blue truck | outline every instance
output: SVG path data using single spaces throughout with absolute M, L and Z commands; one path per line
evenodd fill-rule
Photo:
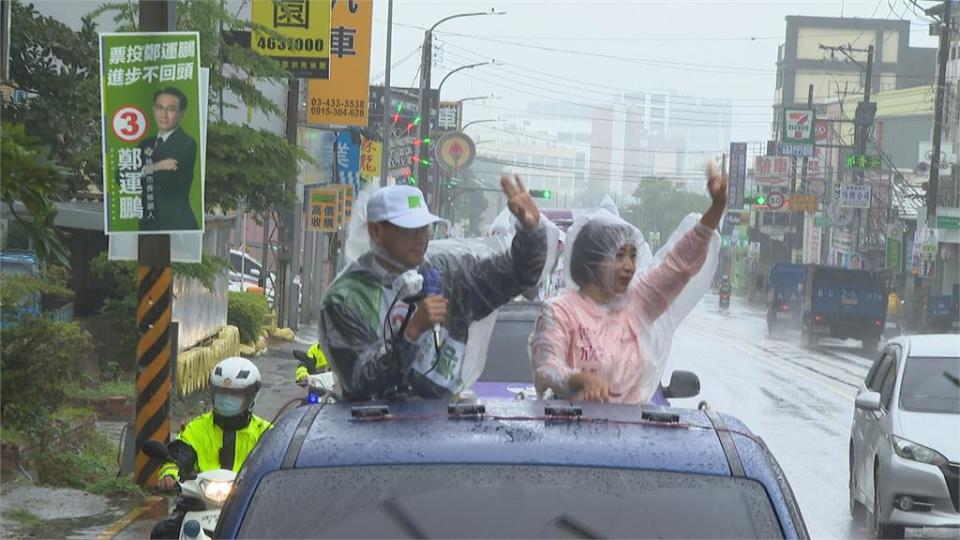
M 768 333 L 773 334 L 776 329 L 788 326 L 795 328 L 800 326 L 800 317 L 807 269 L 807 265 L 776 263 L 771 270 L 768 283 L 767 296 L 767 317 Z
M 804 345 L 814 348 L 822 337 L 861 340 L 865 351 L 875 351 L 884 329 L 887 306 L 887 291 L 882 275 L 876 272 L 811 265 L 807 267 L 801 318 L 801 339 Z

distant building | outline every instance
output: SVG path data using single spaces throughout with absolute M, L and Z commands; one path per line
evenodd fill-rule
M 776 82 L 773 112 L 773 138 L 779 133 L 784 107 L 806 106 L 809 85 L 813 85 L 813 103 L 820 104 L 849 94 L 862 95 L 865 79 L 864 67 L 868 55 L 864 52 L 852 52 L 853 62 L 842 54 L 820 48 L 845 46 L 866 50 L 870 45 L 874 45 L 873 93 L 929 85 L 935 81 L 936 48 L 910 47 L 910 21 L 900 20 L 787 16 L 785 40 L 778 48 Z

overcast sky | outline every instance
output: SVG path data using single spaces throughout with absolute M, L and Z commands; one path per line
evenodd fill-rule
M 908 0 L 742 1 L 637 0 L 613 2 L 593 0 L 532 0 L 501 2 L 395 0 L 392 62 L 404 61 L 392 71 L 393 86 L 416 86 L 420 54 L 414 52 L 423 40 L 423 28 L 452 14 L 492 10 L 507 11 L 505 15 L 464 18 L 447 22 L 438 28 L 435 44 L 441 59 L 434 71 L 434 86 L 453 67 L 495 59 L 505 65 L 467 70 L 452 76 L 443 88 L 443 100 L 495 94 L 500 100 L 465 103 L 467 120 L 494 118 L 524 107 L 527 101 L 554 99 L 583 103 L 610 98 L 596 96 L 595 91 L 622 89 L 675 90 L 681 94 L 732 99 L 734 106 L 733 140 L 759 141 L 768 138 L 777 49 L 783 38 L 786 15 L 906 19 L 912 21 L 911 46 L 936 46 L 936 39 L 928 36 L 925 22 L 911 11 Z M 371 76 L 380 75 L 384 69 L 387 9 L 387 0 L 375 0 L 374 28 Z M 39 9 L 76 26 L 80 15 L 99 3 L 88 0 L 40 0 Z M 231 0 L 227 3 L 239 7 L 242 0 Z

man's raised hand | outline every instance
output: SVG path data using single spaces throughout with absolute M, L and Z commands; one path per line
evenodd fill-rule
M 513 179 L 505 175 L 501 177 L 501 186 L 504 193 L 507 197 L 507 205 L 509 209 L 522 225 L 524 228 L 531 229 L 537 226 L 540 220 L 540 213 L 539 209 L 525 188 L 519 176 L 515 174 Z

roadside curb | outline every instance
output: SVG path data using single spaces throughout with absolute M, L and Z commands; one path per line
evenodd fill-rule
M 166 512 L 166 502 L 164 498 L 159 496 L 153 496 L 147 498 L 143 503 L 127 512 L 122 517 L 112 524 L 102 533 L 97 538 L 97 540 L 111 540 L 121 532 L 128 526 L 144 514 L 153 514 L 157 513 L 163 516 Z

